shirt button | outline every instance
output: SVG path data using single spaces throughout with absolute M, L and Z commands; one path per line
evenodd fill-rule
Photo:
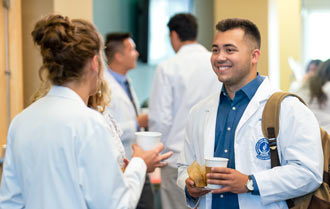
M 226 149 L 223 151 L 226 153 L 229 151 Z
M 223 198 L 225 196 L 222 194 L 221 193 L 220 198 Z
M 229 127 L 226 129 L 229 131 L 232 129 Z
M 236 108 L 237 107 L 232 107 L 232 111 L 233 109 L 235 112 Z

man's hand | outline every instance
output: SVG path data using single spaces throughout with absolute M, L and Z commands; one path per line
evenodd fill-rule
M 245 187 L 246 182 L 247 183 L 248 179 L 248 175 L 243 174 L 238 171 L 234 169 L 219 167 L 214 167 L 211 169 L 211 173 L 208 173 L 207 176 L 208 180 L 207 183 L 214 184 L 223 185 L 224 187 L 220 189 L 213 190 L 212 193 L 219 193 L 230 192 L 238 194 L 241 193 L 246 193 L 247 189 Z
M 168 159 L 171 155 L 172 157 L 173 152 L 168 152 L 164 154 L 161 155 L 159 154 L 164 148 L 163 144 L 160 143 L 158 146 L 151 150 L 147 150 L 147 151 L 141 149 L 137 144 L 133 144 L 132 146 L 133 150 L 133 154 L 132 157 L 138 157 L 142 158 L 145 162 L 147 166 L 147 172 L 153 172 L 157 167 L 161 168 L 167 166 L 168 163 L 167 162 L 163 162 L 161 161 Z
M 125 172 L 127 165 L 128 167 L 129 161 L 127 158 L 124 158 L 123 161 L 124 165 L 121 169 L 123 173 Z
M 204 188 L 196 187 L 193 181 L 193 180 L 188 177 L 185 182 L 186 182 L 187 189 L 190 195 L 191 196 L 195 198 L 201 197 L 202 196 L 210 192 L 210 190 L 205 190 Z

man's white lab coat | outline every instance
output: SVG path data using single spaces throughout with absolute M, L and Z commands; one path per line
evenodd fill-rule
M 132 144 L 136 143 L 136 138 L 135 133 L 137 130 L 137 116 L 135 110 L 135 108 L 124 89 L 120 85 L 111 74 L 110 74 L 108 70 L 104 72 L 105 78 L 109 85 L 111 90 L 111 101 L 108 107 L 111 113 L 117 124 L 123 133 L 121 139 L 125 149 L 126 157 L 130 160 L 132 153 Z M 137 109 L 138 114 L 140 112 L 139 107 L 139 102 L 136 95 L 132 87 L 131 89 L 131 93 L 135 104 Z
M 303 195 L 316 189 L 322 181 L 323 167 L 323 158 L 319 127 L 317 120 L 311 111 L 296 98 L 292 97 L 287 98 L 281 103 L 280 120 L 280 127 L 277 142 L 281 166 L 270 169 L 270 160 L 264 160 L 260 154 L 262 148 L 258 146 L 259 142 L 264 138 L 261 127 L 261 121 L 263 109 L 266 102 L 270 95 L 274 92 L 269 85 L 269 80 L 266 78 L 260 86 L 244 112 L 235 132 L 235 141 L 234 145 L 235 153 L 235 166 L 238 171 L 247 175 L 254 174 L 261 195 L 253 195 L 249 193 L 238 194 L 239 205 L 241 209 L 276 208 L 287 208 L 286 204 L 284 200 Z M 184 148 L 178 161 L 179 169 L 178 185 L 183 189 L 185 185 L 185 181 L 188 176 L 186 168 L 195 160 L 200 164 L 204 164 L 204 158 L 213 157 L 214 151 L 216 116 L 219 100 L 219 92 L 201 102 L 192 109 L 188 120 L 188 124 L 185 131 L 185 137 Z M 205 209 L 210 209 L 212 201 L 212 194 L 209 193 L 201 198 L 196 202 L 187 202 L 192 208 L 198 204 L 198 208 Z

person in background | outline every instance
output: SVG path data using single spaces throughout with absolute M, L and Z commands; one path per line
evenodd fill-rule
M 330 58 L 328 60 L 321 64 L 315 74 L 308 81 L 305 88 L 297 91 L 296 94 L 302 97 L 312 111 L 315 115 L 321 127 L 325 129 L 328 132 L 330 132 L 330 104 L 329 100 L 330 96 Z
M 43 63 L 39 71 L 43 84 L 37 94 L 38 99 L 13 119 L 8 132 L 7 146 L 0 190 L 0 208 L 12 209 L 16 208 L 51 209 L 65 208 L 78 209 L 135 208 L 141 193 L 146 173 L 152 171 L 157 167 L 167 165 L 161 161 L 169 157 L 170 153 L 158 155 L 164 146 L 161 145 L 150 151 L 144 151 L 135 144 L 133 148 L 133 156 L 123 175 L 117 161 L 113 139 L 108 126 L 100 113 L 87 107 L 88 98 L 98 93 L 102 94 L 101 84 L 103 79 L 102 51 L 103 41 L 96 29 L 90 22 L 80 19 L 71 20 L 60 15 L 48 15 L 37 22 L 32 32 L 33 41 L 40 47 Z
M 317 73 L 317 71 L 319 66 L 322 62 L 321 60 L 317 59 L 313 60 L 311 60 L 308 65 L 306 71 L 306 73 L 303 79 L 304 80 L 308 80 Z
M 189 111 L 197 102 L 215 92 L 220 91 L 220 85 L 212 71 L 212 68 L 209 61 L 211 54 L 208 50 L 196 41 L 198 28 L 197 21 L 193 15 L 184 13 L 173 15 L 167 25 L 169 29 L 171 43 L 176 55 L 161 63 L 157 67 L 153 81 L 149 104 L 149 130 L 161 132 L 163 136 L 161 140 L 165 147 L 165 150 L 174 152 L 173 156 L 168 160 L 169 166 L 161 169 L 161 200 L 163 209 L 180 209 L 187 208 L 184 200 L 185 198 L 183 191 L 176 185 L 177 175 L 177 168 L 176 164 L 179 154 L 183 148 L 184 128 L 186 124 Z
M 261 76 L 257 70 L 257 66 L 261 52 L 260 48 L 261 40 L 260 33 L 256 25 L 249 20 L 236 18 L 221 20 L 216 26 L 217 32 L 213 41 L 211 63 L 214 71 L 223 85 L 220 92 L 202 101 L 193 107 L 188 118 L 184 146 L 178 161 L 179 168 L 178 185 L 185 191 L 187 204 L 192 208 L 209 209 L 225 208 L 230 209 L 262 209 L 267 208 L 278 209 L 287 208 L 286 199 L 301 196 L 313 191 L 321 185 L 323 174 L 323 155 L 319 127 L 316 118 L 308 108 L 295 97 L 286 97 L 281 104 L 279 134 L 277 138 L 277 146 L 281 166 L 271 168 L 269 142 L 264 138 L 261 127 L 262 113 L 267 100 L 276 90 L 272 88 L 267 77 Z M 213 157 L 222 157 L 228 159 L 228 167 L 213 167 L 207 175 L 207 184 L 213 184 L 222 185 L 222 188 L 210 191 L 197 187 L 188 175 L 187 168 L 195 160 L 200 164 L 205 164 L 205 159 Z
M 315 59 L 316 60 L 311 60 L 308 64 L 306 70 L 306 72 L 302 80 L 298 81 L 294 81 L 291 85 L 289 91 L 290 92 L 295 93 L 305 91 L 308 89 L 308 85 L 309 79 L 313 76 L 314 76 L 317 71 L 319 66 L 322 62 L 321 60 Z
M 140 114 L 139 102 L 137 98 L 134 90 L 131 86 L 130 80 L 127 76 L 128 72 L 136 67 L 137 61 L 139 54 L 136 50 L 134 41 L 131 38 L 129 33 L 110 33 L 106 35 L 105 50 L 108 65 L 105 74 L 105 78 L 109 85 L 112 91 L 110 105 L 106 108 L 104 113 L 103 113 L 108 120 L 113 117 L 122 133 L 121 138 L 126 153 L 126 157 L 130 160 L 132 155 L 132 146 L 135 142 L 135 132 L 140 130 L 142 128 L 146 128 L 148 124 L 148 114 Z M 137 209 L 154 209 L 154 196 L 149 177 L 147 175 L 145 183 Z

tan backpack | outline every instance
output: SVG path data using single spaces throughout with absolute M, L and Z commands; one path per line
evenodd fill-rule
M 329 172 L 330 162 L 330 136 L 327 132 L 320 128 L 321 133 L 321 137 L 324 157 L 324 168 L 323 181 L 319 188 L 315 191 L 303 196 L 292 199 L 287 200 L 288 207 L 295 209 L 330 209 L 330 176 Z M 297 95 L 286 92 L 276 92 L 269 98 L 265 106 L 262 117 L 262 128 L 263 134 L 269 143 L 270 150 L 271 164 L 271 168 L 276 166 L 280 166 L 277 147 L 276 139 L 278 135 L 279 129 L 279 117 L 281 101 L 288 96 L 293 96 L 298 98 L 301 102 L 305 104 L 305 102 Z

